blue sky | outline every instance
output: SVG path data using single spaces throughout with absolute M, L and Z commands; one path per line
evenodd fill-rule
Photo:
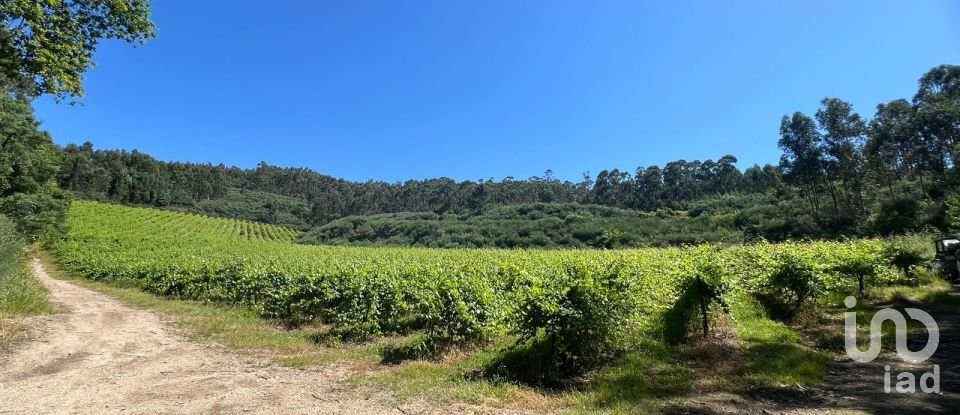
M 37 100 L 34 108 L 59 144 L 90 140 L 99 148 L 139 149 L 163 160 L 207 162 L 252 167 L 262 160 L 281 166 L 301 166 L 353 180 L 403 180 L 445 176 L 460 179 L 530 177 L 551 168 L 560 179 L 579 180 L 581 172 L 615 167 L 629 169 L 681 159 L 715 159 L 728 153 L 738 156 L 741 167 L 779 160 L 776 144 L 780 116 L 798 110 L 813 113 L 824 96 L 848 99 L 863 115 L 872 115 L 876 103 L 913 95 L 919 75 L 937 64 L 960 64 L 960 4 L 948 1 L 756 1 L 752 2 L 530 1 L 195 1 L 154 1 L 153 9 L 160 35 L 143 47 L 133 48 L 121 43 L 105 42 L 96 55 L 97 66 L 88 73 L 82 107 Z

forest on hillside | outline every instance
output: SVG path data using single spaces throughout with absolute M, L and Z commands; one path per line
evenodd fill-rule
M 733 154 L 705 160 L 681 160 L 626 171 L 615 168 L 585 175 L 580 182 L 560 181 L 548 170 L 540 177 L 459 181 L 445 178 L 389 183 L 380 181 L 352 182 L 304 168 L 277 167 L 264 162 L 251 169 L 223 165 L 160 161 L 140 151 L 96 149 L 91 142 L 58 148 L 40 128 L 26 100 L 9 93 L 2 96 L 4 124 L 17 129 L 4 133 L 4 156 L 0 161 L 6 176 L 0 183 L 0 207 L 9 217 L 30 219 L 38 230 L 44 221 L 60 221 L 67 196 L 173 209 L 285 225 L 309 231 L 302 242 L 442 246 L 637 246 L 718 241 L 778 240 L 808 238 L 834 238 L 843 235 L 885 235 L 932 229 L 946 232 L 952 225 L 960 181 L 958 169 L 960 129 L 960 66 L 942 64 L 921 75 L 915 96 L 878 104 L 871 118 L 859 114 L 849 103 L 837 98 L 824 98 L 815 114 L 795 113 L 782 117 L 778 144 L 784 153 L 778 163 L 738 168 Z M 523 209 L 538 211 L 539 218 L 517 227 Z M 17 153 L 43 161 L 18 170 Z M 617 220 L 596 215 L 594 206 L 612 208 Z M 49 187 L 51 196 L 39 201 L 25 196 Z
M 945 231 L 951 226 L 950 203 L 958 186 L 956 145 L 960 136 L 960 66 L 941 65 L 920 76 L 915 96 L 878 104 L 872 117 L 860 115 L 849 103 L 837 98 L 824 98 L 815 114 L 795 113 L 782 117 L 778 144 L 784 153 L 778 163 L 739 169 L 734 155 L 704 160 L 677 160 L 661 166 L 638 166 L 633 172 L 613 168 L 575 182 L 557 180 L 549 170 L 541 177 L 457 181 L 445 178 L 390 183 L 378 181 L 351 182 L 304 168 L 277 167 L 264 162 L 251 170 L 232 166 L 160 161 L 139 151 L 98 150 L 89 142 L 59 149 L 61 165 L 57 179 L 61 188 L 79 197 L 192 211 L 287 225 L 302 229 L 319 226 L 304 240 L 323 243 L 420 244 L 431 246 L 580 246 L 608 246 L 610 238 L 599 238 L 600 233 L 624 235 L 614 246 L 670 244 L 690 238 L 629 237 L 631 233 L 663 234 L 707 230 L 703 225 L 690 226 L 702 215 L 721 216 L 710 226 L 724 231 L 706 240 L 820 238 L 844 235 L 883 235 L 930 229 Z M 536 225 L 517 241 L 498 243 L 496 233 L 512 232 L 498 207 L 531 204 L 536 206 L 573 204 L 589 211 L 589 204 L 655 214 L 678 225 L 666 230 L 632 212 L 623 213 L 624 221 L 615 227 L 584 214 L 591 236 L 577 242 L 567 237 L 577 231 L 565 225 L 558 236 L 556 223 Z M 473 232 L 472 242 L 462 244 L 440 241 L 458 232 Z M 422 226 L 431 228 L 417 241 L 382 231 L 423 234 Z M 369 222 L 376 224 L 379 230 L 356 225 Z M 540 236 L 553 232 L 553 241 L 547 242 Z M 429 215 L 410 215 L 403 212 L 433 213 Z

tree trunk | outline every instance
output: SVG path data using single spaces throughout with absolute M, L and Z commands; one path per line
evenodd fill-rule
M 924 185 L 922 170 L 921 172 L 918 168 L 917 173 L 917 175 L 920 183 L 922 192 L 924 196 L 928 199 L 930 199 L 928 192 L 927 192 L 925 184 Z
M 893 189 L 893 184 L 891 179 L 889 175 L 886 175 L 887 181 L 888 189 L 891 195 L 892 200 L 893 200 L 895 204 L 897 201 L 896 195 Z
M 828 189 L 830 192 L 834 209 L 834 214 L 835 216 L 839 215 L 839 211 L 837 197 L 835 189 L 832 183 L 829 180 L 825 179 L 824 180 L 827 185 Z

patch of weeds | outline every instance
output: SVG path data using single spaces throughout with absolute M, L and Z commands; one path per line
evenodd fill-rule
M 0 319 L 18 316 L 47 314 L 53 311 L 48 301 L 49 292 L 33 275 L 21 250 L 21 245 L 13 243 L 4 244 L 0 240 Z
M 675 397 L 688 393 L 693 385 L 693 372 L 684 364 L 684 356 L 677 348 L 662 344 L 651 342 L 644 345 L 634 352 L 627 354 L 610 366 L 595 373 L 581 393 L 581 401 L 588 407 L 610 409 L 619 408 L 623 409 L 651 403 L 652 400 Z
M 536 389 L 501 380 L 486 379 L 476 375 L 486 366 L 499 355 L 501 350 L 516 341 L 515 337 L 503 336 L 487 346 L 469 350 L 469 352 L 458 354 L 456 350 L 446 352 L 442 358 L 422 360 L 406 360 L 387 366 L 379 366 L 376 370 L 366 373 L 357 373 L 351 377 L 351 382 L 358 386 L 373 386 L 390 391 L 396 401 L 401 404 L 414 397 L 427 397 L 432 403 L 445 404 L 460 402 L 496 407 L 543 409 L 546 406 L 556 403 Z M 381 357 L 385 349 L 398 350 L 416 349 L 415 345 L 423 341 L 419 334 L 380 348 Z
M 828 354 L 811 348 L 804 345 L 802 336 L 792 328 L 782 323 L 764 318 L 763 307 L 746 296 L 740 296 L 732 310 L 742 352 L 743 365 L 728 379 L 732 385 L 741 389 L 782 389 L 786 387 L 819 385 L 826 374 L 830 358 Z
M 396 344 L 390 344 L 385 346 L 380 349 L 381 363 L 388 364 L 398 364 L 404 361 L 411 360 L 426 360 L 437 361 L 441 359 L 446 351 L 449 350 L 449 346 L 426 335 L 420 334 L 412 337 Z
M 960 312 L 960 294 L 955 291 L 949 282 L 941 279 L 933 279 L 921 285 L 915 286 L 893 286 L 876 288 L 869 293 L 878 302 L 909 306 L 918 302 L 926 303 L 937 309 L 953 312 Z
M 500 382 L 504 381 L 554 389 L 561 389 L 567 386 L 563 381 L 564 377 L 557 374 L 552 363 L 554 350 L 546 339 L 538 337 L 502 348 L 498 355 L 490 361 L 480 370 L 476 374 L 476 378 Z

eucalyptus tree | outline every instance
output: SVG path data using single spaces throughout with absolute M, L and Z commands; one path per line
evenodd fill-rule
M 822 150 L 819 146 L 821 139 L 820 134 L 813 119 L 801 112 L 796 112 L 791 116 L 783 116 L 781 120 L 779 147 L 785 152 L 781 157 L 780 166 L 784 173 L 785 180 L 801 189 L 810 204 L 811 213 L 814 217 L 818 217 L 820 212 L 820 194 L 825 176 Z M 834 199 L 834 210 L 838 210 Z
M 824 168 L 829 177 L 838 178 L 842 181 L 843 185 L 839 192 L 844 195 L 847 203 L 853 202 L 861 212 L 864 211 L 862 189 L 863 191 L 862 172 L 863 164 L 861 148 L 866 125 L 860 115 L 854 111 L 850 104 L 837 98 L 826 98 L 821 101 L 822 107 L 816 112 L 815 117 L 822 133 L 820 137 L 824 156 Z M 838 191 L 833 181 L 828 179 L 825 184 L 835 198 Z

